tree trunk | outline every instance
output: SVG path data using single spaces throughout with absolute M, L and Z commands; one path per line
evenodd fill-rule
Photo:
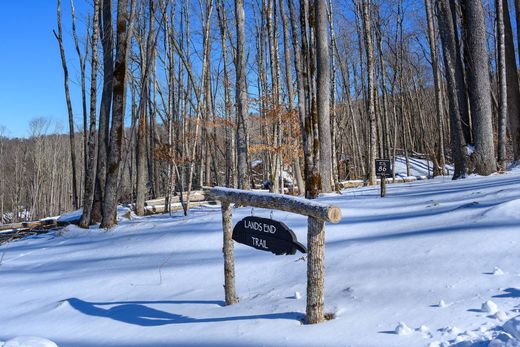
M 73 205 L 74 209 L 79 208 L 79 204 L 77 188 L 78 189 L 76 169 L 77 167 L 76 160 L 74 120 L 74 116 L 70 97 L 69 84 L 68 68 L 67 68 L 65 52 L 63 42 L 61 19 L 61 0 L 57 0 L 58 33 L 54 32 L 54 34 L 59 44 L 62 66 L 64 74 L 64 87 L 65 91 L 69 124 L 69 138 L 71 158 L 72 174 L 73 200 Z
M 113 81 L 114 62 L 113 51 L 113 46 L 112 1 L 103 0 L 101 38 L 103 49 L 103 85 L 100 109 L 99 113 L 98 136 L 98 154 L 97 161 L 96 184 L 94 204 L 92 214 L 92 222 L 101 222 L 102 215 L 101 210 L 104 197 L 104 192 L 106 179 L 109 133 L 110 111 L 112 103 Z
M 456 71 L 458 64 L 456 64 L 457 56 L 456 52 L 457 48 L 454 33 L 454 29 L 450 7 L 447 0 L 435 0 L 437 8 L 437 16 L 439 23 L 439 27 L 443 51 L 449 103 L 449 110 L 451 129 L 451 138 L 452 156 L 455 164 L 453 179 L 464 178 L 467 172 L 466 145 L 462 128 L 461 113 L 461 109 L 459 106 L 459 100 L 457 91 L 464 90 L 464 85 L 461 85 L 460 81 L 457 77 Z
M 308 184 L 311 168 L 312 158 L 310 152 L 310 144 L 306 129 L 306 119 L 307 109 L 305 92 L 304 71 L 302 52 L 303 48 L 301 50 L 298 44 L 299 40 L 298 37 L 297 18 L 293 0 L 288 0 L 288 4 L 290 19 L 291 30 L 295 67 L 298 98 L 298 110 L 300 122 L 300 128 L 302 144 L 304 156 L 304 163 L 305 189 L 299 193 L 308 197 L 309 193 Z
M 128 0 L 118 0 L 117 19 L 116 57 L 115 61 L 113 85 L 113 99 L 112 118 L 110 134 L 110 142 L 106 182 L 105 187 L 105 197 L 103 204 L 101 228 L 110 228 L 116 224 L 116 211 L 118 200 L 118 180 L 124 129 L 124 120 L 126 101 L 127 58 L 129 54 L 129 47 L 131 44 L 133 20 L 135 9 L 136 0 L 132 0 L 130 17 L 128 14 Z
M 508 116 L 509 130 L 512 138 L 513 152 L 513 157 L 515 161 L 520 159 L 520 92 L 518 80 L 518 75 L 515 54 L 514 44 L 508 4 L 505 0 L 503 3 L 504 22 L 505 34 L 505 48 L 506 70 L 507 88 L 508 110 Z
M 468 68 L 470 72 L 468 75 L 468 88 L 472 120 L 473 142 L 475 146 L 475 150 L 471 156 L 471 161 L 474 166 L 474 172 L 481 175 L 488 175 L 496 171 L 496 164 L 494 151 L 491 100 L 491 91 L 488 66 L 488 54 L 486 44 L 485 14 L 482 0 L 472 0 L 466 2 L 464 15 L 466 27 L 466 45 L 469 53 L 468 58 Z
M 376 143 L 377 131 L 376 126 L 375 103 L 374 76 L 374 52 L 372 40 L 371 12 L 370 5 L 370 0 L 363 1 L 363 28 L 367 63 L 368 83 L 368 103 L 369 129 L 368 166 L 369 164 L 368 179 L 368 184 L 373 186 L 376 182 L 375 166 L 376 152 Z
M 507 126 L 508 100 L 507 80 L 506 69 L 505 27 L 504 24 L 504 14 L 503 10 L 504 0 L 496 0 L 497 32 L 497 68 L 499 84 L 499 98 L 498 133 L 498 156 L 497 160 L 500 171 L 505 171 L 507 166 L 506 163 Z
M 88 142 L 88 146 L 87 165 L 85 169 L 85 184 L 83 204 L 83 212 L 80 221 L 79 226 L 85 228 L 89 227 L 91 219 L 91 213 L 93 204 L 95 184 L 96 168 L 96 119 L 97 97 L 97 87 L 98 47 L 100 0 L 94 0 L 94 8 L 93 27 L 91 44 L 92 44 L 90 96 L 90 120 Z
M 428 24 L 428 38 L 429 42 L 431 63 L 433 72 L 436 106 L 436 110 L 438 130 L 437 135 L 437 158 L 438 164 L 433 173 L 433 176 L 444 175 L 445 169 L 445 156 L 444 141 L 443 116 L 443 112 L 444 108 L 442 95 L 440 70 L 438 62 L 436 38 L 434 29 L 433 14 L 431 6 L 431 0 L 425 0 L 425 5 Z
M 321 191 L 326 193 L 331 192 L 333 188 L 332 169 L 332 148 L 330 118 L 330 69 L 328 35 L 327 1 L 323 0 L 314 0 L 316 23 L 315 29 L 316 41 L 317 67 L 317 103 L 320 150 L 320 158 L 319 167 L 321 178 Z
M 238 127 L 237 134 L 237 148 L 238 154 L 237 158 L 238 174 L 238 187 L 241 189 L 250 189 L 249 170 L 247 166 L 247 130 L 248 108 L 248 98 L 246 76 L 245 34 L 245 25 L 244 0 L 235 0 L 235 7 L 236 29 L 237 33 L 236 38 L 237 42 L 236 53 L 236 88 L 237 110 Z

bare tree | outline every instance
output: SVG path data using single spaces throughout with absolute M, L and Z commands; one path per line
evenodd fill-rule
M 236 90 L 238 127 L 237 134 L 237 148 L 238 154 L 237 158 L 238 174 L 238 187 L 241 189 L 250 189 L 249 174 L 249 169 L 247 163 L 247 130 L 248 108 L 248 101 L 246 67 L 245 42 L 245 21 L 244 0 L 235 0 L 235 6 L 236 34 L 236 59 L 235 63 L 236 67 Z
M 77 188 L 78 186 L 76 170 L 76 157 L 75 142 L 74 117 L 70 95 L 69 84 L 69 77 L 63 41 L 61 18 L 61 0 L 57 0 L 57 17 L 58 33 L 53 31 L 56 38 L 59 44 L 61 58 L 64 75 L 64 87 L 65 91 L 68 115 L 69 125 L 70 150 L 72 171 L 73 196 L 74 208 L 77 209 L 79 204 Z

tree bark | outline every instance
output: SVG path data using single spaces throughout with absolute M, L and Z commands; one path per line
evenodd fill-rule
M 133 20 L 135 9 L 136 0 L 132 0 L 130 17 L 128 13 L 128 0 L 118 0 L 117 21 L 116 56 L 114 71 L 113 88 L 113 99 L 112 118 L 110 134 L 110 143 L 108 160 L 107 175 L 105 187 L 105 198 L 103 202 L 103 206 L 101 228 L 110 228 L 116 224 L 116 213 L 118 198 L 118 180 L 124 129 L 124 119 L 126 103 L 126 98 L 127 58 L 129 54 L 129 47 L 131 44 Z
M 99 35 L 99 20 L 100 0 L 94 0 L 94 6 L 93 27 L 91 43 L 92 45 L 91 70 L 90 95 L 90 118 L 88 142 L 88 146 L 87 165 L 85 169 L 85 183 L 83 205 L 83 212 L 80 221 L 79 226 L 85 228 L 89 227 L 91 220 L 91 213 L 93 204 L 95 184 L 96 168 L 96 118 L 97 96 L 98 41 Z
M 444 175 L 445 171 L 445 160 L 444 137 L 443 119 L 444 109 L 441 86 L 441 76 L 438 61 L 437 42 L 434 29 L 434 19 L 431 4 L 431 0 L 425 0 L 425 5 L 428 24 L 428 38 L 429 42 L 431 63 L 433 72 L 436 107 L 436 111 L 438 130 L 437 135 L 437 160 L 438 164 L 433 173 L 433 176 Z
M 246 75 L 245 37 L 245 23 L 244 0 L 235 0 L 236 37 L 236 88 L 237 110 L 238 127 L 237 134 L 237 145 L 238 187 L 241 189 L 250 189 L 249 170 L 247 163 L 247 130 L 248 108 L 248 99 Z
M 320 161 L 319 166 L 321 178 L 321 191 L 325 193 L 333 191 L 332 166 L 332 148 L 330 118 L 330 71 L 328 35 L 327 1 L 323 0 L 315 0 L 314 4 L 315 8 L 316 25 L 315 27 L 316 43 L 317 65 L 317 107 L 319 123 L 318 123 L 320 143 Z
M 508 118 L 509 130 L 512 138 L 513 154 L 513 160 L 520 160 L 520 90 L 518 80 L 518 75 L 515 54 L 515 50 L 509 11 L 508 3 L 504 0 L 503 5 L 505 36 L 505 48 L 506 70 L 507 88 L 508 110 Z
M 99 115 L 98 134 L 98 141 L 97 139 L 98 149 L 95 196 L 92 214 L 92 222 L 96 223 L 101 221 L 102 215 L 101 210 L 104 199 L 104 193 L 106 178 L 109 138 L 110 111 L 112 104 L 113 81 L 114 63 L 113 50 L 114 46 L 113 39 L 112 8 L 112 1 L 108 0 L 103 0 L 101 38 L 103 50 L 103 85 Z
M 450 7 L 447 0 L 436 0 L 437 14 L 444 58 L 449 104 L 449 112 L 451 128 L 451 142 L 452 156 L 455 164 L 453 179 L 465 178 L 467 171 L 466 146 L 462 129 L 462 125 L 458 94 L 464 91 L 464 85 L 461 85 L 461 81 L 457 77 L 456 71 L 458 64 L 456 64 L 457 56 L 456 52 L 457 48 L 454 33 L 454 29 Z
M 377 131 L 376 126 L 375 103 L 374 74 L 374 50 L 372 40 L 372 32 L 371 17 L 370 0 L 363 1 L 363 27 L 366 55 L 367 65 L 368 103 L 369 131 L 368 163 L 369 167 L 368 176 L 368 184 L 373 186 L 376 182 L 375 166 L 376 152 L 376 143 Z
M 466 45 L 469 53 L 468 57 L 468 89 L 472 119 L 473 141 L 475 148 L 471 156 L 471 161 L 474 166 L 474 172 L 481 175 L 488 175 L 496 171 L 496 165 L 493 138 L 491 99 L 491 89 L 489 77 L 488 60 L 488 54 L 486 44 L 485 14 L 482 0 L 472 0 L 466 2 L 464 15 L 466 27 Z
M 499 98 L 498 133 L 498 158 L 497 158 L 499 170 L 504 171 L 506 170 L 506 155 L 507 133 L 508 96 L 507 84 L 506 65 L 505 31 L 504 20 L 504 14 L 503 10 L 504 0 L 496 0 L 497 32 L 497 66 L 499 90 Z

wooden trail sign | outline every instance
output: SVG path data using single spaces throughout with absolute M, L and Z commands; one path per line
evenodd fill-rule
M 303 253 L 307 252 L 305 247 L 297 241 L 295 233 L 283 223 L 275 220 L 252 216 L 244 218 L 235 225 L 233 232 L 232 239 L 238 242 L 260 250 L 272 252 L 277 255 L 282 255 L 284 254 L 291 255 L 295 254 L 297 250 Z
M 231 202 L 238 206 L 247 206 L 280 210 L 308 216 L 308 222 L 307 245 L 308 249 L 307 264 L 307 290 L 306 323 L 313 324 L 321 322 L 325 319 L 324 308 L 324 242 L 325 234 L 324 221 L 338 223 L 341 219 L 341 210 L 337 207 L 302 198 L 270 193 L 261 193 L 235 189 L 216 187 L 210 190 L 209 194 L 210 198 L 221 201 L 222 207 L 223 237 L 224 269 L 224 275 L 225 301 L 227 306 L 238 302 L 235 286 L 234 253 L 232 226 L 232 215 Z M 258 245 L 254 248 L 262 247 Z

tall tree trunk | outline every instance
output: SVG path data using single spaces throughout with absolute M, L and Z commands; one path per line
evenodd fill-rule
M 118 196 L 118 180 L 121 157 L 124 128 L 124 120 L 126 101 L 127 58 L 129 54 L 129 47 L 131 44 L 133 20 L 135 9 L 136 0 L 131 0 L 131 12 L 129 16 L 128 11 L 128 0 L 118 0 L 117 19 L 116 57 L 115 61 L 113 85 L 113 99 L 112 118 L 110 134 L 110 142 L 106 182 L 105 187 L 105 197 L 103 204 L 101 228 L 109 228 L 116 224 L 116 212 Z
M 83 212 L 80 221 L 79 226 L 85 228 L 89 227 L 91 219 L 91 213 L 93 204 L 95 184 L 96 168 L 96 119 L 97 97 L 97 86 L 98 48 L 99 24 L 100 0 L 94 0 L 94 6 L 93 27 L 91 43 L 92 45 L 91 68 L 90 97 L 90 123 L 89 128 L 87 165 L 85 169 L 85 184 L 83 204 Z
M 221 38 L 221 43 L 224 65 L 223 69 L 224 89 L 224 104 L 225 102 L 224 110 L 226 122 L 226 186 L 236 188 L 235 180 L 236 180 L 235 144 L 235 137 L 233 123 L 235 122 L 231 120 L 232 114 L 232 108 L 229 77 L 228 64 L 227 32 L 227 18 L 223 0 L 218 0 L 217 5 L 217 13 L 219 20 L 219 26 Z
M 144 207 L 148 187 L 147 183 L 151 176 L 147 171 L 147 151 L 146 136 L 148 132 L 148 117 L 147 112 L 150 99 L 150 78 L 152 62 L 154 56 L 155 44 L 155 33 L 154 29 L 155 11 L 153 7 L 153 3 L 151 0 L 149 11 L 150 11 L 149 26 L 146 42 L 143 41 L 145 37 L 141 37 L 141 88 L 138 112 L 138 124 L 136 144 L 136 203 L 135 210 L 137 215 L 142 216 L 145 214 Z
M 368 105 L 369 127 L 369 137 L 368 160 L 369 169 L 368 174 L 368 184 L 373 186 L 376 182 L 375 166 L 376 152 L 376 141 L 377 131 L 376 126 L 375 103 L 374 74 L 374 50 L 372 40 L 372 32 L 371 17 L 370 0 L 363 1 L 363 28 L 367 63 L 368 83 Z
M 328 34 L 327 1 L 323 0 L 315 0 L 314 4 L 315 8 L 316 25 L 315 27 L 316 43 L 317 65 L 317 107 L 319 122 L 319 137 L 320 161 L 319 166 L 321 178 L 321 192 L 331 192 L 333 188 L 332 181 L 332 148 L 330 118 L 330 71 Z
M 481 175 L 488 175 L 496 171 L 496 166 L 493 137 L 491 98 L 491 89 L 489 77 L 488 60 L 488 54 L 486 44 L 485 14 L 482 0 L 472 0 L 466 2 L 464 15 L 466 27 L 466 45 L 469 53 L 468 58 L 468 68 L 470 72 L 468 75 L 468 88 L 472 120 L 473 140 L 475 149 L 471 156 L 471 161 L 474 166 L 475 172 Z
M 464 137 L 464 141 L 466 145 L 472 143 L 471 136 L 470 115 L 470 111 L 468 107 L 468 102 L 466 93 L 467 89 L 465 83 L 465 72 L 461 52 L 461 45 L 459 37 L 458 20 L 458 9 L 457 2 L 453 0 L 449 0 L 449 2 L 453 27 L 453 36 L 455 44 L 455 74 L 458 85 L 463 86 L 457 89 L 457 94 L 460 111 L 461 123 L 462 130 Z M 461 0 L 461 4 L 464 5 L 465 0 Z M 461 30 L 464 31 L 464 26 Z
M 505 34 L 505 48 L 506 70 L 507 88 L 508 110 L 508 117 L 509 129 L 512 139 L 514 161 L 520 160 L 520 92 L 518 80 L 518 75 L 515 54 L 515 50 L 511 24 L 509 13 L 509 9 L 507 1 L 503 1 L 504 22 Z
M 90 15 L 87 21 L 87 34 L 86 32 L 87 39 L 85 45 L 85 53 L 83 57 L 79 45 L 79 41 L 77 36 L 76 27 L 76 22 L 74 2 L 73 0 L 70 0 L 71 12 L 72 26 L 72 30 L 76 51 L 79 59 L 80 77 L 82 100 L 83 126 L 83 130 L 84 136 L 83 141 L 84 163 L 84 168 L 87 168 L 88 153 L 87 142 L 88 142 L 87 135 L 87 126 L 88 128 L 87 120 L 88 116 L 87 111 L 87 102 L 85 82 L 86 78 L 85 77 L 86 63 L 88 55 L 89 45 L 89 40 L 88 40 L 90 24 Z
M 425 4 L 428 26 L 428 38 L 429 42 L 431 63 L 433 72 L 436 107 L 436 111 L 438 130 L 437 135 L 437 159 L 436 161 L 438 164 L 433 173 L 433 176 L 444 175 L 445 169 L 445 153 L 444 144 L 443 113 L 444 109 L 441 86 L 441 79 L 439 65 L 438 63 L 437 42 L 434 29 L 434 22 L 431 4 L 431 0 L 425 0 Z
M 464 86 L 457 77 L 456 71 L 458 64 L 456 64 L 457 56 L 457 49 L 454 32 L 454 27 L 450 7 L 447 0 L 436 0 L 437 15 L 443 51 L 449 103 L 449 110 L 451 129 L 451 138 L 452 156 L 455 164 L 453 179 L 464 178 L 467 172 L 466 145 L 462 128 L 461 113 L 461 109 L 459 105 L 458 91 L 464 91 Z
M 239 189 L 250 189 L 249 170 L 247 163 L 247 130 L 248 108 L 248 99 L 246 75 L 245 35 L 245 23 L 244 0 L 235 0 L 236 37 L 236 88 L 237 110 L 238 127 L 237 134 L 237 148 L 238 154 L 237 158 L 238 174 L 238 185 Z
M 507 84 L 505 36 L 504 15 L 503 7 L 504 5 L 504 0 L 496 0 L 497 32 L 497 68 L 499 84 L 499 98 L 498 133 L 498 158 L 497 158 L 499 170 L 504 171 L 506 170 L 506 154 L 507 132 L 508 95 Z
M 304 158 L 304 165 L 305 187 L 304 191 L 300 192 L 301 195 L 309 196 L 310 192 L 309 191 L 307 182 L 310 180 L 312 157 L 310 153 L 310 144 L 306 129 L 307 109 L 305 91 L 305 78 L 302 53 L 303 48 L 298 45 L 299 40 L 298 36 L 297 17 L 293 0 L 287 0 L 288 4 L 290 20 L 292 40 L 294 57 L 296 76 L 298 99 L 298 110 L 300 122 L 300 128 Z
M 98 150 L 95 195 L 94 204 L 92 214 L 92 222 L 101 222 L 102 215 L 101 211 L 106 179 L 107 164 L 109 141 L 110 110 L 112 102 L 114 62 L 113 51 L 114 46 L 113 39 L 112 8 L 112 1 L 107 0 L 103 0 L 101 38 L 103 49 L 103 85 L 99 115 L 98 134 Z
M 63 40 L 61 18 L 61 1 L 57 0 L 57 16 L 58 34 L 54 30 L 54 34 L 59 44 L 61 58 L 64 75 L 64 87 L 65 91 L 69 124 L 69 138 L 71 158 L 72 174 L 73 200 L 73 205 L 74 209 L 79 208 L 78 192 L 77 190 L 78 186 L 76 168 L 77 168 L 76 161 L 75 139 L 74 120 L 74 116 L 70 97 L 69 84 L 68 68 L 67 68 L 65 52 L 63 44 Z
M 288 110 L 290 113 L 293 109 L 293 103 L 295 99 L 295 94 L 292 82 L 292 70 L 291 61 L 290 44 L 289 27 L 289 23 L 285 9 L 285 5 L 283 0 L 280 0 L 279 3 L 280 13 L 282 21 L 283 30 L 284 46 L 285 70 L 287 90 L 288 92 Z M 304 195 L 305 187 L 301 171 L 300 160 L 300 156 L 295 156 L 293 165 L 294 169 L 294 173 L 296 180 L 298 188 L 298 195 Z M 296 139 L 296 143 L 299 144 L 299 139 Z

